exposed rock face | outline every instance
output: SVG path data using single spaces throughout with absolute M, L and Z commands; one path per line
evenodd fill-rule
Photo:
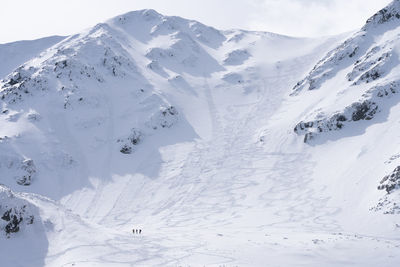
M 35 222 L 35 218 L 33 210 L 32 205 L 23 199 L 16 195 L 10 190 L 4 186 L 0 185 L 0 235 L 2 231 L 8 238 L 13 234 L 18 232 L 23 229 L 26 225 L 30 225 Z
M 6 155 L 0 155 L 0 174 L 5 178 L 9 177 L 10 178 L 14 178 L 16 182 L 20 185 L 27 186 L 31 184 L 34 180 L 37 174 L 37 170 L 33 160 L 31 159 L 26 159 L 22 158 L 16 154 L 11 153 L 13 152 L 8 151 Z
M 302 122 L 298 123 L 294 129 L 295 133 L 299 134 L 304 134 L 304 142 L 306 143 L 310 141 L 314 138 L 317 133 L 319 133 L 341 129 L 344 125 L 343 122 L 347 121 L 348 120 L 344 115 L 340 114 L 336 114 L 331 117 L 330 118 L 312 121 L 306 122 Z
M 323 83 L 336 75 L 343 68 L 352 64 L 352 62 L 357 61 L 356 56 L 359 56 L 360 52 L 360 46 L 364 46 L 364 43 L 368 41 L 364 38 L 362 33 L 357 33 L 352 37 L 347 40 L 342 44 L 333 50 L 328 53 L 325 57 L 318 62 L 310 72 L 304 79 L 300 81 L 294 86 L 292 95 L 295 95 L 304 90 L 312 90 L 319 89 Z
M 336 131 L 342 129 L 347 123 L 352 122 L 363 120 L 369 120 L 373 119 L 375 114 L 379 111 L 378 105 L 370 100 L 365 100 L 362 102 L 357 102 L 347 107 L 342 111 L 332 115 L 332 116 L 305 122 L 302 121 L 295 126 L 294 132 L 299 135 L 304 135 L 304 142 L 306 143 L 310 142 L 313 138 L 322 133 L 332 131 Z
M 172 106 L 168 106 L 166 107 L 162 107 L 152 115 L 147 123 L 147 127 L 152 128 L 150 129 L 156 130 L 160 128 L 169 128 L 173 126 L 177 122 L 178 118 L 178 111 Z M 117 142 L 122 144 L 120 148 L 120 152 L 124 154 L 130 154 L 133 152 L 133 148 L 141 142 L 145 135 L 143 131 L 136 128 L 132 128 L 130 133 L 128 137 L 118 139 Z
M 398 93 L 400 86 L 400 81 L 394 81 L 386 84 L 379 84 L 368 89 L 362 96 L 360 100 L 346 107 L 341 111 L 339 111 L 329 116 L 322 113 L 316 116 L 315 120 L 302 121 L 297 124 L 294 129 L 294 132 L 299 135 L 305 135 L 304 140 L 305 144 L 309 142 L 315 137 L 325 132 L 340 130 L 348 126 L 350 122 L 367 121 L 374 119 L 376 115 L 383 108 L 389 109 L 391 107 L 388 100 L 389 99 Z
M 398 189 L 400 189 L 400 166 L 399 166 L 395 168 L 391 174 L 385 176 L 381 181 L 379 186 L 378 187 L 379 190 L 387 190 L 385 191 L 389 194 Z
M 21 66 L 11 74 L 3 81 L 5 83 L 1 86 L 0 95 L 1 99 L 6 101 L 11 104 L 16 103 L 22 100 L 24 95 L 32 94 L 32 90 L 36 90 L 41 91 L 47 90 L 47 81 L 40 76 L 34 74 L 38 72 L 38 69 L 34 67 L 29 67 Z
M 352 82 L 351 86 L 359 85 L 365 83 L 370 83 L 386 76 L 391 70 L 393 65 L 398 64 L 398 59 L 397 54 L 393 53 L 393 49 L 400 39 L 397 35 L 396 39 L 382 41 L 377 45 L 371 41 L 374 38 L 363 32 L 359 32 L 347 40 L 341 45 L 327 54 L 322 60 L 318 62 L 311 72 L 301 81 L 296 84 L 293 89 L 293 96 L 304 90 L 313 90 L 321 88 L 324 82 L 335 76 L 338 72 L 347 67 L 353 65 L 352 70 L 346 74 L 347 81 Z
M 393 0 L 392 3 L 375 14 L 370 18 L 367 20 L 366 25 L 362 28 L 365 30 L 374 26 L 380 25 L 386 23 L 396 20 L 400 20 L 400 1 L 398 0 Z
M 375 207 L 371 208 L 371 210 L 384 212 L 382 213 L 387 214 L 400 214 L 400 175 L 400 166 L 398 166 L 388 175 L 384 176 L 377 188 L 380 190 L 386 190 L 386 195 L 379 199 L 378 203 Z
M 170 106 L 168 107 L 162 107 L 159 112 L 155 114 L 152 119 L 155 124 L 159 124 L 162 128 L 168 128 L 172 127 L 177 120 L 177 117 L 178 113 L 174 106 Z M 153 128 L 157 127 L 157 125 L 153 125 Z
M 118 139 L 117 141 L 118 143 L 122 143 L 122 145 L 120 149 L 120 152 L 124 154 L 131 154 L 133 151 L 133 147 L 139 144 L 141 141 L 143 137 L 143 134 L 138 130 L 132 127 L 131 132 L 127 138 Z
M 30 185 L 36 173 L 36 168 L 32 159 L 25 159 L 21 164 L 21 169 L 24 173 L 21 177 L 17 177 L 17 183 L 21 185 Z

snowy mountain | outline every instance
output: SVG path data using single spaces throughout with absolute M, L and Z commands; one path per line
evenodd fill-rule
M 0 72 L 0 143 L 0 255 L 5 266 L 355 266 L 396 266 L 400 262 L 398 233 L 400 229 L 399 153 L 397 149 L 400 81 L 398 65 L 400 26 L 400 1 L 396 0 L 373 16 L 360 31 L 331 37 L 315 38 L 294 38 L 271 33 L 237 30 L 221 31 L 192 20 L 162 15 L 153 10 L 134 11 L 111 19 L 75 35 L 0 45 L 0 59 L 5 59 Z M 17 51 L 17 58 L 9 51 Z

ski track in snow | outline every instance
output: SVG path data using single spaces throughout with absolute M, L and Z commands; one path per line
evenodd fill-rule
M 262 92 L 256 101 L 245 104 L 226 106 L 223 116 L 214 103 L 213 90 L 205 77 L 202 89 L 207 102 L 212 124 L 212 138 L 208 140 L 196 140 L 181 166 L 178 175 L 164 177 L 164 185 L 173 195 L 161 203 L 156 202 L 146 208 L 152 210 L 153 224 L 149 233 L 144 224 L 144 234 L 136 237 L 125 231 L 121 234 L 113 231 L 113 224 L 121 225 L 133 223 L 130 219 L 124 220 L 125 215 L 110 211 L 102 218 L 113 217 L 112 221 L 108 220 L 107 227 L 98 229 L 109 233 L 113 237 L 98 244 L 71 247 L 61 253 L 50 256 L 59 260 L 61 255 L 73 255 L 75 250 L 80 254 L 87 249 L 92 253 L 99 250 L 99 256 L 92 255 L 93 259 L 86 261 L 70 261 L 79 266 L 90 266 L 98 264 L 102 266 L 198 266 L 198 261 L 207 266 L 261 266 L 270 261 L 262 257 L 261 263 L 250 260 L 242 262 L 235 256 L 237 247 L 244 249 L 258 249 L 262 247 L 269 254 L 277 250 L 288 249 L 292 254 L 300 253 L 317 262 L 325 257 L 320 255 L 318 246 L 303 252 L 294 244 L 284 244 L 280 239 L 304 234 L 300 242 L 325 243 L 335 238 L 337 233 L 343 231 L 333 216 L 341 209 L 327 206 L 327 199 L 310 186 L 313 163 L 309 155 L 302 153 L 286 153 L 279 151 L 266 151 L 249 138 L 260 127 L 260 121 L 265 121 L 278 107 L 282 97 L 280 84 L 294 73 L 294 68 L 288 68 L 287 74 L 281 73 L 262 81 Z M 234 243 L 239 241 L 239 245 L 224 249 L 218 246 L 213 250 L 209 248 L 209 243 L 216 238 L 203 233 L 205 231 L 227 237 Z M 99 198 L 104 189 L 101 182 L 90 206 L 100 206 Z M 162 164 L 165 175 L 181 164 L 174 161 Z M 117 199 L 123 199 L 133 185 L 134 181 L 128 180 Z M 344 235 L 344 242 L 350 242 L 367 237 Z M 339 263 L 350 267 L 355 262 L 342 260 L 333 261 L 325 266 Z M 278 236 L 267 242 L 253 232 L 262 232 L 261 236 Z M 246 218 L 258 218 L 254 221 L 248 222 Z M 380 242 L 370 237 L 368 242 Z M 399 244 L 388 242 L 393 248 Z M 146 190 L 145 186 L 136 190 Z M 101 217 L 94 220 L 101 222 Z M 127 257 L 126 261 L 118 260 Z M 270 266 L 275 266 L 272 260 Z M 281 235 L 279 229 L 284 231 Z

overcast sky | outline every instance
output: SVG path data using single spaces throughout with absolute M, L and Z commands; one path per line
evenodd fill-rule
M 295 36 L 315 36 L 335 34 L 352 30 L 361 27 L 368 17 L 391 2 L 391 0 L 106 0 L 0 0 L 0 43 L 8 42 L 25 39 L 32 39 L 52 35 L 66 35 L 75 33 L 111 17 L 137 9 L 152 8 L 165 15 L 175 15 L 197 20 L 208 25 L 221 29 L 237 28 L 246 29 L 268 31 Z

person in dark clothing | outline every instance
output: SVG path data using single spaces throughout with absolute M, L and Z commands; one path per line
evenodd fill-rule
M 143 229 L 132 229 L 133 234 L 141 234 L 142 230 Z

